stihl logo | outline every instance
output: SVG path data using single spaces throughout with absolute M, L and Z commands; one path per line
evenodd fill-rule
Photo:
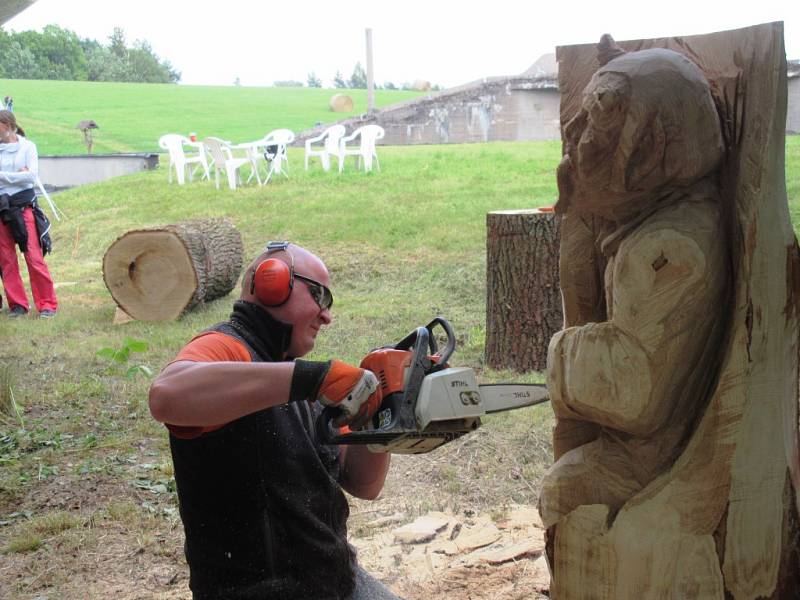
M 468 387 L 468 386 L 467 382 L 459 380 L 454 380 L 450 382 L 451 387 L 456 388 Z

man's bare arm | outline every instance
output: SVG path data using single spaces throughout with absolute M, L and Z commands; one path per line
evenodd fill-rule
M 182 360 L 169 364 L 158 376 L 150 388 L 149 399 L 151 413 L 157 421 L 182 426 L 209 426 L 227 423 L 257 411 L 287 402 L 295 366 L 293 362 L 264 363 L 226 362 L 198 362 Z
M 341 446 L 342 474 L 340 478 L 340 483 L 345 490 L 354 496 L 362 499 L 373 500 L 378 496 L 383 487 L 390 463 L 390 453 L 372 453 L 364 446 Z

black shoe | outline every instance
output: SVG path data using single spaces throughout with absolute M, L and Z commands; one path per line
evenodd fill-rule
M 39 312 L 39 318 L 46 319 L 54 318 L 56 314 L 56 312 L 52 310 L 43 310 Z
M 16 305 L 11 307 L 8 314 L 8 318 L 15 318 L 25 316 L 28 311 L 21 306 Z

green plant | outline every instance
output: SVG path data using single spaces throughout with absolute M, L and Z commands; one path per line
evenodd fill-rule
M 112 365 L 121 366 L 126 366 L 130 359 L 132 353 L 140 353 L 148 351 L 148 342 L 126 337 L 119 348 L 106 347 L 102 348 L 96 353 L 98 357 L 111 361 Z M 149 377 L 153 374 L 152 370 L 149 366 L 142 364 L 132 364 L 125 370 L 125 378 L 133 378 L 136 374 L 141 374 Z
M 14 418 L 18 421 L 21 428 L 24 428 L 24 420 L 20 408 L 15 400 L 13 388 L 14 382 L 14 377 L 12 365 L 4 363 L 0 365 L 0 414 Z

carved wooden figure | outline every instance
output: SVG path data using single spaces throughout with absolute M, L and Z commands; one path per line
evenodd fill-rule
M 597 47 L 559 47 L 564 155 L 558 172 L 561 238 L 560 273 L 566 327 L 551 340 L 548 356 L 548 386 L 557 421 L 554 435 L 555 463 L 543 481 L 540 510 L 548 532 L 548 557 L 553 573 L 553 598 L 659 598 L 796 598 L 799 572 L 797 508 L 798 465 L 797 368 L 800 273 L 797 245 L 788 219 L 783 166 L 786 85 L 781 24 L 768 24 L 734 32 L 625 43 L 625 50 L 606 35 Z

